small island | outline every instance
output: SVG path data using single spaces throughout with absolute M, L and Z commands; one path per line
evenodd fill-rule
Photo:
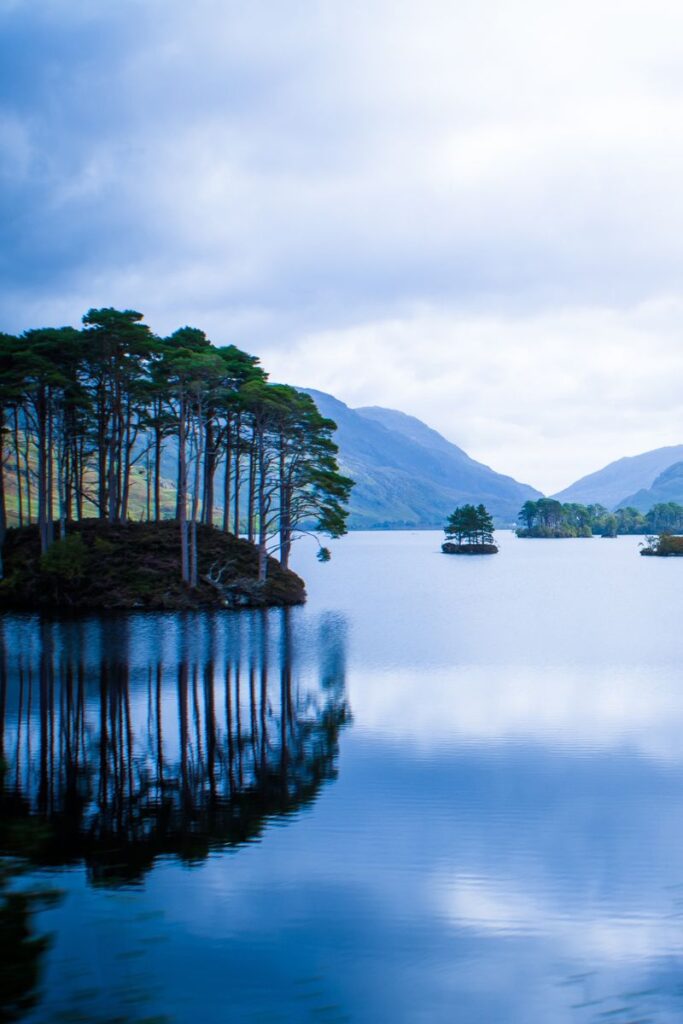
M 640 554 L 644 556 L 667 557 L 679 557 L 683 556 L 683 536 L 678 536 L 666 533 L 663 533 L 658 536 L 651 536 L 647 537 L 647 545 L 641 548 Z
M 494 526 L 492 518 L 482 503 L 477 506 L 466 504 L 457 508 L 451 513 L 444 528 L 446 539 L 441 548 L 442 552 L 448 554 L 474 555 L 495 554 L 499 550 L 493 541 Z

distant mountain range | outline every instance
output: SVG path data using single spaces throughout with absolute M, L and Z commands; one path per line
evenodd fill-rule
M 668 477 L 660 484 L 661 479 L 669 469 L 683 460 L 683 444 L 661 448 L 635 456 L 622 458 L 589 475 L 585 476 L 553 496 L 560 501 L 587 504 L 599 503 L 610 509 L 632 505 L 642 511 L 648 511 L 656 502 L 673 500 L 683 502 L 683 475 Z M 654 493 L 658 487 L 662 493 L 672 494 L 670 497 L 656 497 Z
M 631 506 L 642 512 L 647 512 L 655 505 L 660 503 L 673 502 L 683 505 L 683 460 L 671 465 L 655 479 L 650 489 L 641 489 L 619 503 L 620 507 Z
M 322 414 L 334 420 L 338 428 L 335 440 L 340 450 L 339 460 L 342 470 L 357 482 L 351 494 L 349 525 L 352 529 L 374 528 L 441 527 L 446 517 L 458 504 L 483 502 L 499 523 L 512 523 L 525 500 L 535 500 L 542 496 L 540 492 L 472 459 L 460 448 L 416 418 L 398 411 L 374 406 L 352 409 L 331 395 L 311 389 L 302 389 L 312 396 Z

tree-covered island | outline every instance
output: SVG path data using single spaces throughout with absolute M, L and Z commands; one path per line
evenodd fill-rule
M 647 537 L 647 543 L 641 546 L 640 554 L 646 556 L 671 557 L 683 557 L 683 536 L 675 536 L 669 533 L 664 532 L 656 536 L 651 536 Z
M 674 533 L 683 531 L 683 506 L 670 502 L 656 504 L 646 515 L 631 507 L 621 508 L 611 512 L 600 504 L 583 505 L 576 503 L 563 503 L 551 498 L 543 498 L 536 501 L 527 501 L 521 508 L 518 518 L 522 525 L 516 529 L 517 536 L 523 538 L 568 538 L 600 536 L 609 538 L 625 534 L 634 535 L 664 533 Z
M 493 554 L 498 552 L 498 548 L 495 544 L 493 536 L 494 530 L 493 519 L 482 503 L 477 506 L 466 504 L 455 509 L 450 515 L 444 528 L 446 540 L 442 545 L 442 552 L 449 554 Z
M 231 345 L 217 348 L 199 328 L 183 327 L 164 339 L 153 334 L 138 311 L 91 308 L 80 331 L 70 327 L 28 330 L 20 336 L 0 335 L 0 607 L 67 609 L 124 608 L 176 608 L 299 603 L 305 598 L 304 582 L 288 568 L 293 539 L 308 531 L 337 537 L 346 532 L 347 502 L 353 482 L 339 473 L 333 421 L 322 416 L 311 397 L 288 386 L 270 383 L 257 358 Z

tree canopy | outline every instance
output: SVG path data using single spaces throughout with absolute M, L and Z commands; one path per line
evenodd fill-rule
M 482 503 L 477 506 L 468 503 L 455 509 L 450 515 L 444 528 L 447 541 L 454 541 L 459 545 L 493 545 L 493 536 L 494 530 L 493 519 Z
M 600 504 L 583 505 L 576 503 L 563 503 L 551 498 L 543 498 L 536 501 L 528 501 L 522 506 L 518 518 L 522 525 L 517 530 L 517 535 L 523 537 L 589 537 L 595 535 L 613 537 L 622 534 L 642 534 L 666 532 L 674 533 L 683 531 L 683 507 L 674 502 L 656 504 L 648 513 L 643 514 L 634 508 L 627 507 L 611 512 Z

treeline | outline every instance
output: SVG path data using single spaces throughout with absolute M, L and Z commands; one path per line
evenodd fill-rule
M 31 329 L 18 336 L 0 334 L 0 547 L 8 527 L 8 493 L 12 492 L 15 525 L 37 523 L 42 553 L 66 535 L 69 522 L 92 516 L 117 524 L 130 518 L 133 486 L 143 486 L 143 498 L 136 501 L 136 518 L 159 522 L 166 512 L 162 499 L 164 453 L 174 461 L 175 513 L 180 528 L 182 581 L 196 587 L 198 578 L 197 523 L 216 526 L 259 545 L 259 579 L 265 579 L 268 554 L 277 547 L 281 563 L 287 567 L 294 535 L 308 526 L 334 537 L 345 533 L 346 507 L 352 482 L 340 474 L 333 435 L 336 425 L 321 415 L 310 397 L 291 387 L 270 383 L 257 358 L 232 345 L 216 348 L 201 330 L 184 326 L 164 339 L 153 334 L 138 311 L 92 308 L 84 317 L 81 331 L 70 327 Z
M 673 502 L 656 504 L 646 515 L 630 506 L 611 512 L 600 504 L 583 505 L 576 503 L 562 503 L 552 498 L 543 498 L 536 501 L 528 501 L 523 505 L 518 517 L 522 525 L 516 532 L 519 537 L 546 537 L 550 538 L 603 536 L 612 537 L 623 534 L 683 533 L 683 506 Z

